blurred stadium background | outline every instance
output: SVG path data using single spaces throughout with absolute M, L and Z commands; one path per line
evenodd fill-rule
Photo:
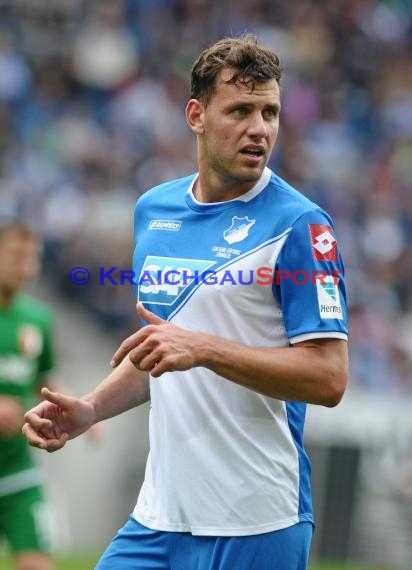
M 56 313 L 61 377 L 79 394 L 91 389 L 108 371 L 108 362 L 115 347 L 136 325 L 131 287 L 99 284 L 98 267 L 129 269 L 132 249 L 132 212 L 137 197 L 151 185 L 192 172 L 195 167 L 195 142 L 184 121 L 183 109 L 189 94 L 188 77 L 192 61 L 203 47 L 220 36 L 251 32 L 280 55 L 284 68 L 282 129 L 270 166 L 333 215 L 346 266 L 351 328 L 351 382 L 343 403 L 334 410 L 310 407 L 306 439 L 313 461 L 313 477 L 317 523 L 312 560 L 370 564 L 374 568 L 411 568 L 412 557 L 412 0 L 179 0 L 9 0 L 0 0 L 0 215 L 22 215 L 38 226 L 45 240 L 44 271 L 34 293 L 52 304 Z M 46 470 L 50 495 L 55 507 L 58 550 L 99 552 L 131 511 L 142 478 L 147 449 L 146 409 L 130 412 L 106 424 L 104 441 L 95 447 L 79 439 L 55 456 L 38 455 Z M 72 285 L 67 274 L 74 266 L 85 266 L 92 272 L 91 282 L 81 287 Z

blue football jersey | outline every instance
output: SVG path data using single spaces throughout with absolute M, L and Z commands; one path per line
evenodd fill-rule
M 255 187 L 236 199 L 217 203 L 200 203 L 194 197 L 192 190 L 196 175 L 163 184 L 145 193 L 138 201 L 135 212 L 135 247 L 133 267 L 137 299 L 153 312 L 187 330 L 203 332 L 255 347 L 286 347 L 305 340 L 324 338 L 347 339 L 347 321 L 343 269 L 332 222 L 324 211 L 266 168 Z M 145 479 L 134 513 L 137 520 L 150 528 L 222 536 L 251 535 L 287 527 L 300 521 L 312 521 L 310 485 L 310 464 L 302 444 L 306 405 L 299 402 L 286 402 L 271 398 L 229 381 L 201 366 L 188 371 L 166 373 L 156 379 L 151 378 L 150 447 Z

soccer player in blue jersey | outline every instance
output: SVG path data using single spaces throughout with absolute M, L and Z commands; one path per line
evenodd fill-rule
M 306 403 L 335 406 L 343 396 L 348 376 L 346 312 L 342 265 L 331 220 L 326 213 L 266 167 L 278 134 L 281 103 L 279 82 L 281 73 L 278 56 L 258 45 L 252 36 L 221 40 L 202 52 L 192 68 L 192 93 L 186 109 L 187 123 L 197 137 L 199 173 L 155 187 L 140 198 L 135 209 L 135 250 L 133 263 L 139 314 L 145 326 L 123 342 L 113 357 L 113 371 L 94 391 L 78 399 L 43 389 L 45 401 L 26 414 L 25 434 L 31 444 L 52 452 L 62 447 L 70 439 L 84 432 L 90 425 L 150 400 L 150 448 L 145 477 L 134 511 L 101 558 L 96 569 L 223 570 L 305 570 L 313 531 L 309 461 L 302 444 Z

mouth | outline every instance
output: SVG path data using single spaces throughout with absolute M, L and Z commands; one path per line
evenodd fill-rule
M 248 157 L 252 159 L 260 159 L 265 153 L 264 147 L 261 145 L 254 145 L 250 144 L 243 147 L 240 152 L 242 155 Z

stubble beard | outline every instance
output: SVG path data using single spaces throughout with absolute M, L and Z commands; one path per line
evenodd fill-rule
M 265 162 L 261 166 L 254 168 L 249 168 L 234 164 L 233 163 L 226 166 L 219 160 L 215 160 L 211 162 L 212 169 L 217 173 L 220 178 L 228 183 L 235 183 L 257 182 L 262 175 L 267 162 Z

